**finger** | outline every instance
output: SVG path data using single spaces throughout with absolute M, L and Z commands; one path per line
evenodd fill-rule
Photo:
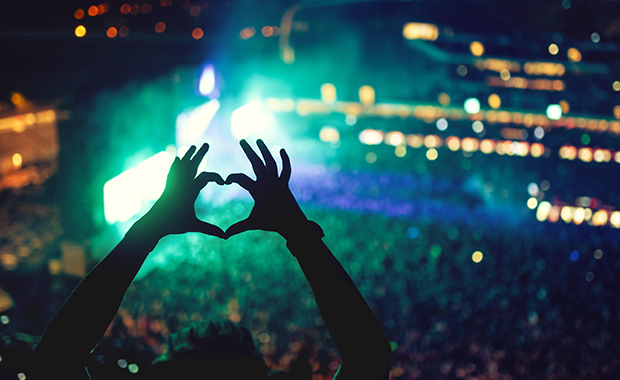
M 196 221 L 192 227 L 192 232 L 198 232 L 213 236 L 219 237 L 221 238 L 225 238 L 225 232 L 221 228 L 211 224 L 205 222 L 200 220 L 196 220 Z
M 250 146 L 246 140 L 240 140 L 240 144 L 245 153 L 252 165 L 254 171 L 257 177 L 261 176 L 266 174 L 266 169 L 264 164 L 260 158 Z
M 200 164 L 208 150 L 209 150 L 209 145 L 206 143 L 204 143 L 191 160 L 191 165 L 194 170 L 196 170 Z
M 198 192 L 203 188 L 210 182 L 214 182 L 220 185 L 224 185 L 225 183 L 221 176 L 217 173 L 209 172 L 202 172 L 196 178 L 193 183 L 194 189 Z
M 258 229 L 257 225 L 249 218 L 245 219 L 232 225 L 227 229 L 223 238 L 227 239 L 235 235 L 246 231 Z
M 230 174 L 227 178 L 225 182 L 225 184 L 230 185 L 228 184 L 237 183 L 243 188 L 249 191 L 253 188 L 255 182 L 250 178 L 246 175 L 241 173 L 233 173 L 235 174 Z
M 291 174 L 291 168 L 290 159 L 288 155 L 284 149 L 281 149 L 280 152 L 281 160 L 282 158 L 283 168 L 280 176 L 280 180 L 281 179 L 287 183 L 289 182 Z
M 257 145 L 259 148 L 261 152 L 264 159 L 267 171 L 270 174 L 277 177 L 277 168 L 276 163 L 272 155 L 264 142 L 260 139 L 257 140 Z
M 196 150 L 196 146 L 192 145 L 185 154 L 182 159 L 183 162 L 187 162 L 189 161 Z

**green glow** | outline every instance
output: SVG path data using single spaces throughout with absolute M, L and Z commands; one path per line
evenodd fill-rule
M 589 134 L 584 134 L 581 136 L 581 140 L 582 144 L 586 145 L 590 144 L 591 140 Z

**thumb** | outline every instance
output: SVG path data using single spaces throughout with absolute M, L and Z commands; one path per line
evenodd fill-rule
M 232 225 L 226 230 L 224 238 L 227 239 L 235 235 L 246 231 L 259 229 L 257 225 L 256 225 L 249 217 L 245 219 Z

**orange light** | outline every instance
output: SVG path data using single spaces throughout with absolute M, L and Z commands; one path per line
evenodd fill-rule
M 123 14 L 127 14 L 131 12 L 131 6 L 128 4 L 123 4 L 120 9 L 121 13 Z
M 130 14 L 131 13 L 133 15 L 137 15 L 140 11 L 140 6 L 137 4 L 135 4 L 131 6 Z
M 80 20 L 85 16 L 85 12 L 81 9 L 77 9 L 74 14 L 74 17 L 79 20 Z
M 166 7 L 171 5 L 171 0 L 161 0 L 160 3 L 162 7 Z
M 76 36 L 81 38 L 81 37 L 85 36 L 86 32 L 86 28 L 84 26 L 80 25 L 75 29 L 75 34 Z
M 270 26 L 264 26 L 261 31 L 262 33 L 265 37 L 269 37 L 273 35 L 273 28 Z
M 248 39 L 254 36 L 255 34 L 255 30 L 252 26 L 245 28 L 242 31 L 241 29 L 240 35 L 242 39 Z
M 197 40 L 202 38 L 204 35 L 204 33 L 202 29 L 200 28 L 195 28 L 192 32 L 192 37 Z
M 483 44 L 477 41 L 473 41 L 470 45 L 470 49 L 471 53 L 475 56 L 481 56 L 484 52 L 485 49 L 484 48 Z
M 152 7 L 151 5 L 147 3 L 148 4 L 143 4 L 141 8 L 141 12 L 144 14 L 148 14 L 151 13 L 152 9 Z
M 102 3 L 103 4 L 101 4 L 97 6 L 98 12 L 99 15 L 103 15 L 106 11 L 106 5 Z
M 190 7 L 190 15 L 195 17 L 199 16 L 201 12 L 201 8 L 199 5 L 195 5 Z
M 112 27 L 108 28 L 106 33 L 107 37 L 111 38 L 115 38 L 117 36 L 118 32 L 116 28 L 115 27 Z
M 89 7 L 88 10 L 88 15 L 92 17 L 96 16 L 98 13 L 98 7 L 93 5 L 94 6 Z
M 280 33 L 280 28 L 276 26 L 273 26 L 273 35 L 271 36 L 275 37 L 279 35 Z
M 166 27 L 165 23 L 163 22 L 158 22 L 155 26 L 155 31 L 158 33 L 163 33 L 165 31 Z
M 120 28 L 119 32 L 119 36 L 125 38 L 123 37 L 127 37 L 129 33 L 129 28 L 126 26 L 124 26 Z

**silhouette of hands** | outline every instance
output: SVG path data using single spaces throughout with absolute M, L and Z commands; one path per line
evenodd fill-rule
M 225 236 L 223 230 L 218 227 L 200 220 L 196 217 L 194 204 L 200 191 L 210 182 L 215 182 L 221 185 L 226 184 L 219 174 L 210 172 L 203 172 L 196 177 L 197 170 L 200 163 L 209 149 L 209 145 L 205 142 L 196 153 L 196 146 L 191 146 L 182 159 L 176 157 L 169 171 L 164 192 L 144 218 L 151 222 L 157 236 L 162 237 L 169 234 L 182 234 L 188 232 L 199 232 L 222 238 Z
M 278 176 L 278 170 L 274 159 L 264 142 L 259 139 L 257 145 L 263 157 L 263 161 L 244 139 L 240 141 L 240 145 L 251 163 L 257 180 L 253 180 L 246 175 L 241 173 L 230 174 L 226 180 L 226 184 L 236 183 L 249 192 L 255 201 L 254 207 L 247 218 L 230 226 L 225 233 L 225 239 L 248 230 L 256 230 L 273 231 L 278 233 L 287 239 L 295 234 L 299 225 L 306 222 L 307 218 L 303 213 L 289 188 L 289 181 L 291 173 L 290 159 L 284 149 L 279 150 L 283 165 L 282 172 Z

